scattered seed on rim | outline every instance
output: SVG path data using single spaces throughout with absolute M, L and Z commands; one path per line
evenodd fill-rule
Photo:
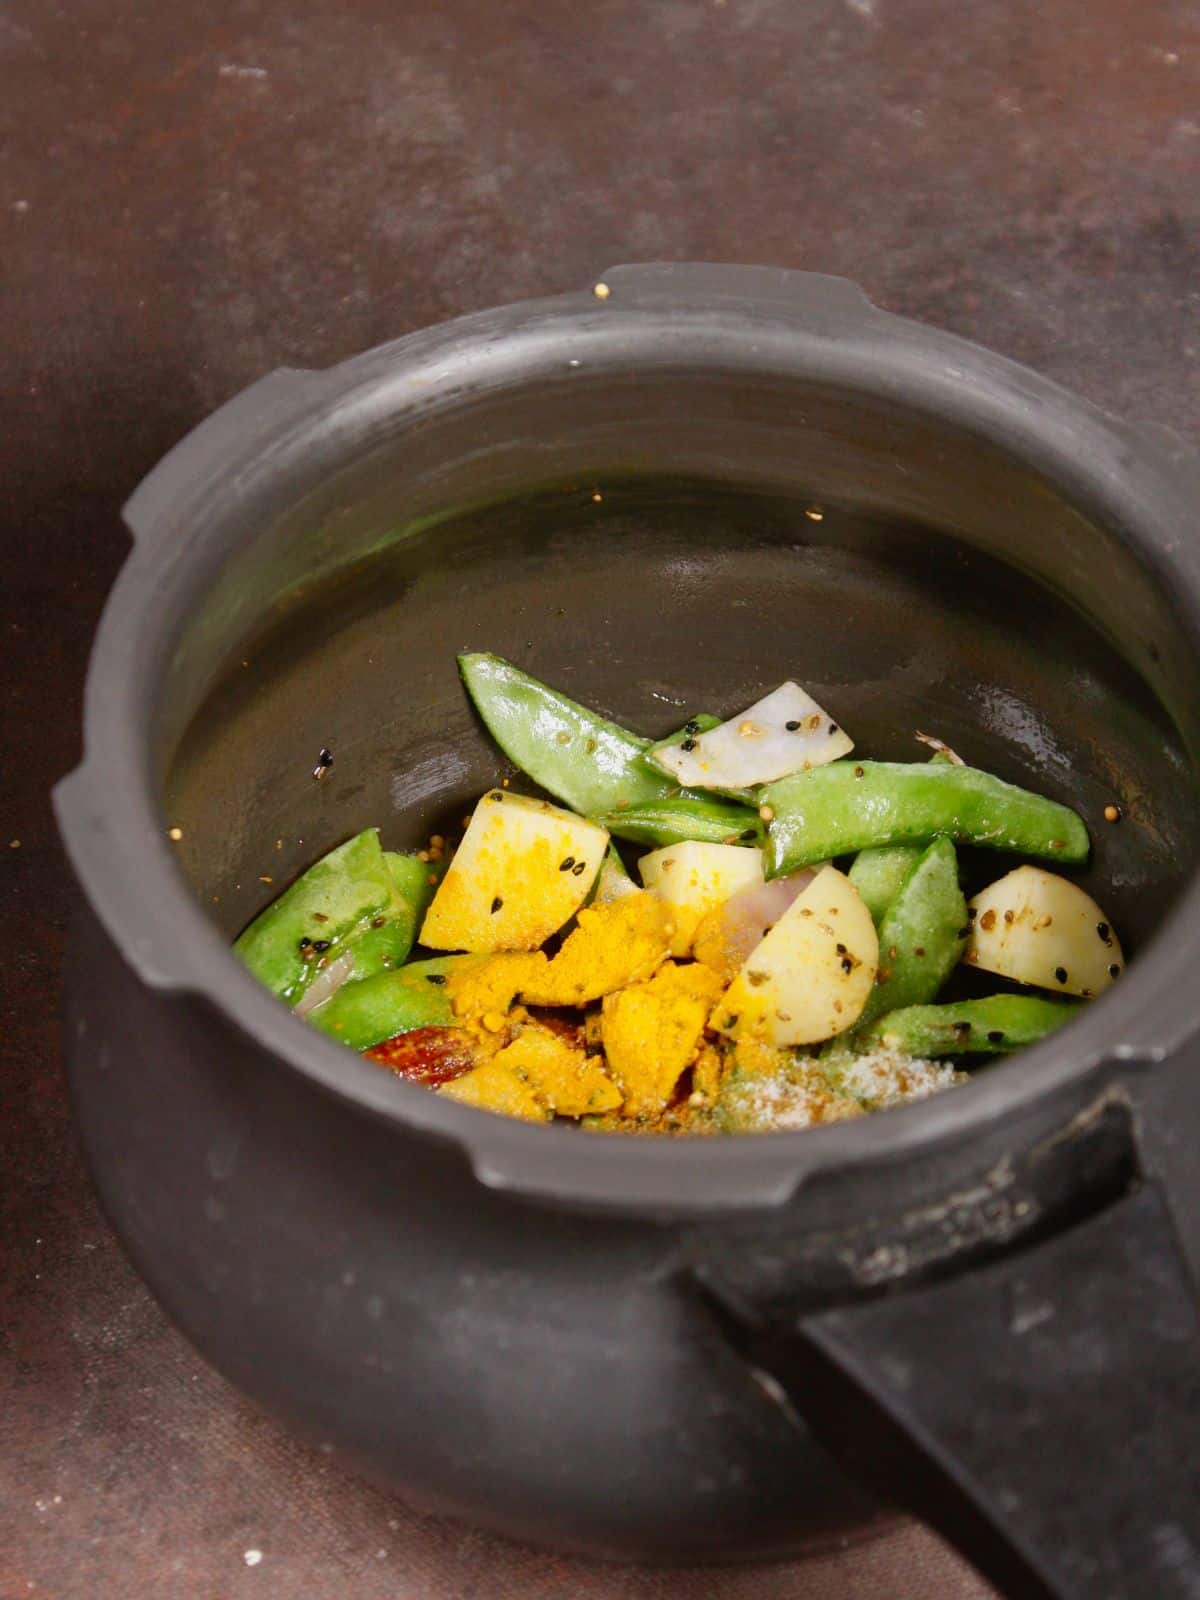
M 1114 963 L 1109 966 L 1108 971 L 1110 977 L 1114 978 L 1120 974 L 1121 968 L 1118 964 Z
M 1065 984 L 1068 980 L 1068 972 L 1064 967 L 1060 966 L 1055 968 L 1055 978 L 1061 984 Z
M 685 734 L 692 735 L 698 734 L 701 730 L 700 723 L 694 720 L 690 720 L 685 724 L 684 729 Z
M 686 752 L 692 752 L 697 746 L 697 740 L 693 737 L 689 736 L 682 741 L 680 748 Z
M 1101 940 L 1107 945 L 1111 945 L 1112 941 L 1110 928 L 1107 922 L 1102 921 L 1097 924 L 1097 933 Z
M 993 1044 L 999 1044 L 1004 1041 L 1005 1035 L 1003 1031 L 999 1030 L 990 1030 L 987 1035 L 988 1041 Z
M 1110 823 L 1116 823 L 1120 821 L 1122 817 L 1122 812 L 1120 807 L 1111 803 L 1105 806 L 1103 814 L 1105 820 Z
M 864 777 L 864 770 L 861 765 L 854 768 L 854 777 L 857 779 Z

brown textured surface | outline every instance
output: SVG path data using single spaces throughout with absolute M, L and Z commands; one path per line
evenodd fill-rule
M 45 794 L 76 757 L 81 675 L 90 633 L 124 549 L 118 503 L 171 441 L 221 400 L 275 364 L 319 365 L 459 310 L 580 284 L 621 258 L 747 259 L 856 276 L 881 303 L 976 336 L 1116 408 L 1199 435 L 1200 12 L 1186 0 L 936 5 L 933 0 L 594 0 L 462 0 L 407 8 L 375 0 L 204 0 L 185 8 L 109 0 L 10 0 L 0 11 L 0 503 L 3 520 L 4 766 L 0 880 L 5 938 L 0 1019 L 0 1595 L 366 1597 L 594 1596 L 603 1600 L 779 1600 L 802 1596 L 983 1596 L 982 1585 L 919 1529 L 781 1570 L 668 1574 L 596 1567 L 531 1553 L 408 1513 L 256 1415 L 192 1356 L 137 1283 L 96 1212 L 72 1137 L 61 1081 L 55 1009 L 69 895 Z

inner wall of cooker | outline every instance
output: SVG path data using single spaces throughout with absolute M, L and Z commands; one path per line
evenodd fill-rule
M 478 794 L 512 771 L 473 714 L 456 673 L 457 652 L 488 649 L 645 735 L 662 735 L 699 710 L 730 714 L 787 676 L 804 683 L 870 757 L 923 760 L 917 729 L 947 740 L 965 759 L 1073 805 L 1086 817 L 1096 849 L 1083 877 L 1134 950 L 1156 927 L 1192 867 L 1197 783 L 1181 737 L 1145 679 L 1187 654 L 1168 605 L 1113 532 L 1097 527 L 1021 463 L 927 418 L 871 419 L 860 400 L 839 399 L 797 423 L 732 414 L 721 437 L 677 407 L 672 430 L 651 438 L 629 415 L 572 438 L 561 405 L 541 418 L 553 436 L 525 447 L 517 413 L 494 459 L 485 448 L 455 456 L 448 436 L 427 479 L 403 434 L 330 466 L 318 485 L 278 483 L 270 519 L 241 530 L 217 584 L 181 633 L 162 715 L 165 814 L 185 834 L 179 857 L 204 906 L 231 937 L 307 864 L 360 827 L 378 825 L 389 848 L 417 848 L 433 830 L 455 832 Z M 965 863 L 971 886 L 1005 869 L 1003 857 Z M 311 776 L 322 748 L 335 758 L 324 782 Z M 770 431 L 772 447 L 756 462 L 747 442 Z M 1119 825 L 1103 821 L 1108 803 L 1122 807 Z M 475 415 L 472 437 L 490 437 Z

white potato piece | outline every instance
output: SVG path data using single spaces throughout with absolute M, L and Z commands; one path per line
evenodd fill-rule
M 608 847 L 608 831 L 551 803 L 494 790 L 480 800 L 462 841 L 427 912 L 420 934 L 421 943 L 432 949 L 482 953 L 535 950 L 575 914 L 591 888 Z
M 696 930 L 705 915 L 748 886 L 763 883 L 762 854 L 757 848 L 695 841 L 687 841 L 656 850 L 643 857 L 638 864 L 643 884 L 654 891 L 672 910 L 675 927 L 670 953 L 678 957 L 690 954 Z
M 656 746 L 653 755 L 655 764 L 691 788 L 743 789 L 838 759 L 854 749 L 852 740 L 800 685 L 789 680 L 736 716 L 682 744 Z
M 967 906 L 972 929 L 963 954 L 964 962 L 1015 981 L 1055 992 L 1091 998 L 1108 988 L 1125 965 L 1120 943 L 1104 911 L 1080 886 L 1061 876 L 1030 864 L 1018 868 L 984 888 Z
M 775 1046 L 813 1044 L 844 1032 L 859 1018 L 874 985 L 878 964 L 878 939 L 872 918 L 854 885 L 837 868 L 824 867 L 753 950 L 714 1012 L 713 1026 L 725 1033 L 760 1039 Z

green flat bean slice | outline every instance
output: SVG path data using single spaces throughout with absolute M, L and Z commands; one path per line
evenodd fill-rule
M 424 1027 L 454 1025 L 456 1019 L 444 985 L 445 976 L 463 962 L 478 961 L 481 957 L 456 955 L 429 959 L 389 971 L 385 970 L 363 980 L 347 982 L 331 998 L 308 1014 L 307 1021 L 334 1039 L 360 1052 L 401 1033 Z
M 386 913 L 395 895 L 394 881 L 375 829 L 370 827 L 334 849 L 307 870 L 245 929 L 232 947 L 251 972 L 283 999 L 293 1004 L 317 975 L 320 957 L 335 953 L 351 933 L 368 926 L 373 917 Z
M 469 695 L 499 747 L 532 780 L 579 813 L 592 818 L 623 803 L 633 806 L 663 798 L 678 785 L 648 768 L 640 758 L 651 743 L 556 692 L 495 655 L 476 653 L 459 656 L 459 668 Z
M 921 858 L 925 846 L 917 844 L 876 847 L 860 851 L 851 866 L 848 875 L 867 907 L 877 927 Z
M 953 1004 L 911 1006 L 884 1014 L 869 1028 L 855 1036 L 853 1044 L 860 1053 L 881 1047 L 893 1048 L 918 1058 L 965 1054 L 998 1055 L 1032 1045 L 1077 1015 L 1087 1002 L 1014 995 L 996 995 L 987 998 Z
M 916 842 L 944 834 L 958 841 L 1066 863 L 1083 863 L 1090 847 L 1083 820 L 1069 808 L 971 767 L 939 763 L 894 763 L 859 761 L 850 758 L 780 780 L 763 788 L 762 800 L 772 811 L 765 854 L 766 877 L 773 878 L 814 863 L 872 847 Z
M 935 839 L 924 851 L 879 924 L 879 975 L 856 1028 L 863 1028 L 888 1011 L 932 1002 L 959 961 L 969 932 L 965 899 L 959 886 L 957 856 L 953 843 L 946 837 Z
M 597 819 L 613 835 L 632 842 L 654 846 L 664 846 L 690 840 L 734 844 L 757 844 L 762 833 L 758 815 L 751 809 L 731 802 L 697 797 L 684 793 L 626 809 L 607 812 Z

